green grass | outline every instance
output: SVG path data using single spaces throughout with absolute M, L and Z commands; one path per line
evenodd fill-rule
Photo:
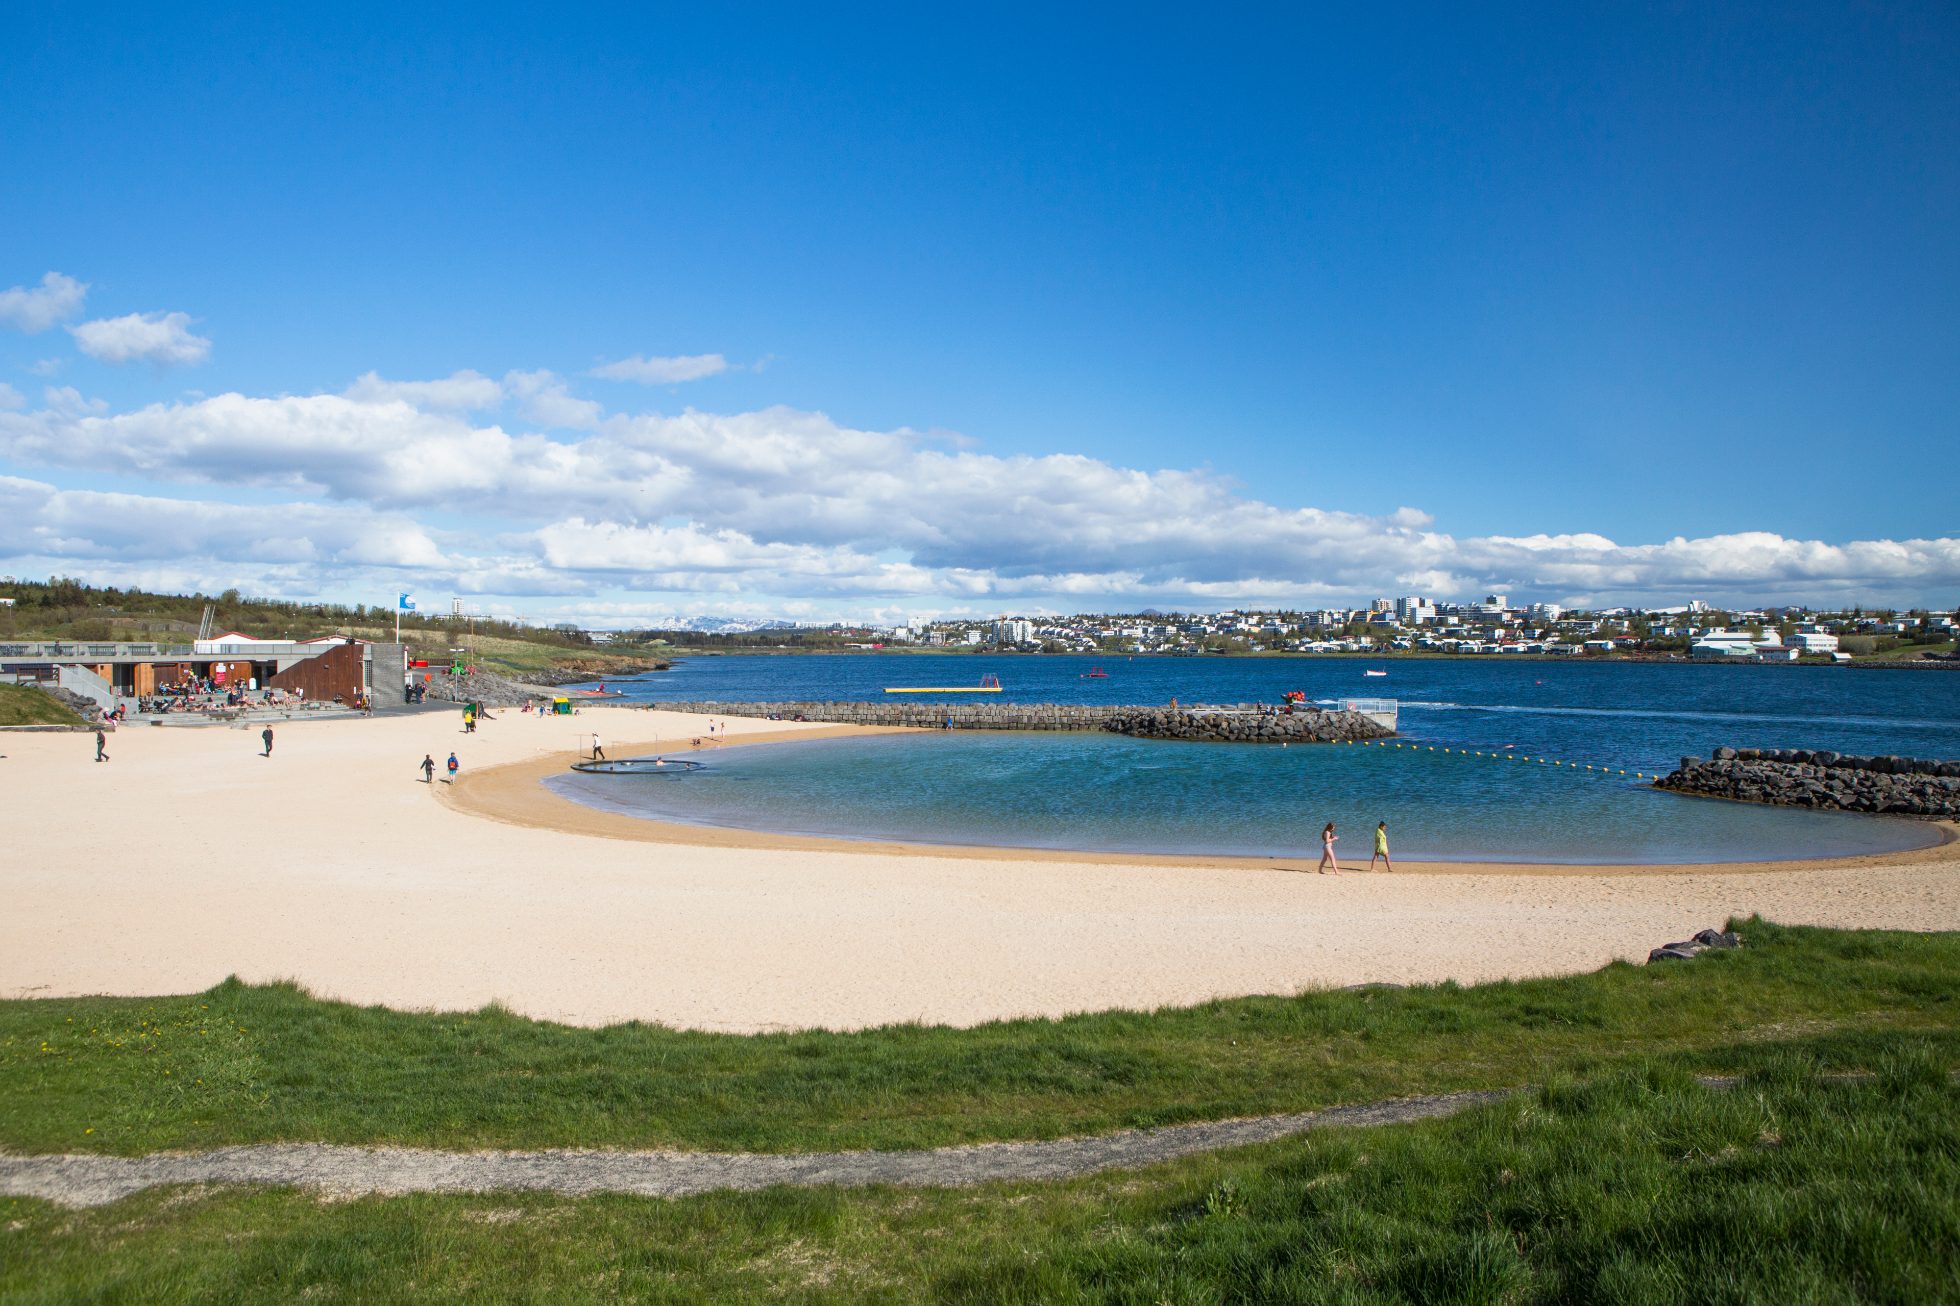
M 1960 1060 L 1960 935 L 1833 932 L 1739 921 L 1749 947 L 1684 964 L 1614 965 L 1589 975 L 1461 988 L 1453 985 L 1221 1001 L 1185 1009 L 996 1024 L 970 1030 L 913 1027 L 749 1037 L 683 1032 L 634 1024 L 587 1030 L 531 1021 L 497 1009 L 458 1015 L 404 1013 L 318 1001 L 289 986 L 222 985 L 196 997 L 35 1000 L 0 1002 L 0 1146 L 22 1151 L 133 1152 L 256 1141 L 398 1142 L 441 1147 L 652 1146 L 775 1151 L 930 1145 L 1076 1134 L 1367 1101 L 1406 1094 L 1542 1082 L 1547 1076 L 1600 1074 L 1632 1058 L 1666 1056 L 1705 1070 L 1749 1070 L 1800 1038 L 1819 1056 L 1860 1065 L 1880 1038 L 1907 1031 Z
M 58 700 L 36 689 L 12 684 L 0 684 L 0 726 L 29 725 L 83 725 L 80 717 Z
M 1031 1302 L 1937 1302 L 1960 1295 L 1960 1095 L 1948 1076 L 1950 1051 L 1902 1034 L 1874 1043 L 1868 1081 L 1820 1081 L 1829 1052 L 1784 1052 L 1742 1087 L 1720 1092 L 1695 1085 L 1676 1065 L 1642 1064 L 1587 1082 L 1564 1081 L 1448 1121 L 1366 1131 L 1337 1130 L 1141 1170 L 1058 1183 L 999 1185 L 970 1190 L 776 1190 L 675 1200 L 504 1195 L 331 1199 L 307 1192 L 188 1189 L 149 1193 L 80 1213 L 22 1199 L 0 1200 L 0 1299 L 11 1303 L 744 1301 Z
M 1886 650 L 1852 655 L 1854 661 L 1865 662 L 1910 661 L 1921 659 L 1930 654 L 1951 654 L 1957 646 L 1952 641 L 1946 643 L 1902 644 Z

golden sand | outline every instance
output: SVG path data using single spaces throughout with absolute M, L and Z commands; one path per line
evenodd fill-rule
M 635 1018 L 704 1029 L 853 1028 L 905 1020 L 956 1024 L 1367 982 L 1468 981 L 1588 970 L 1751 911 L 1785 922 L 1923 930 L 1960 928 L 1960 845 L 1843 860 L 1682 867 L 1572 867 L 1398 863 L 1396 874 L 1315 875 L 1306 860 L 1103 855 L 822 840 L 663 824 L 588 809 L 552 794 L 539 780 L 566 767 L 595 727 L 618 758 L 705 735 L 705 719 L 591 706 L 576 717 L 541 719 L 507 711 L 465 736 L 455 714 L 279 724 L 273 758 L 259 757 L 258 724 L 244 730 L 131 727 L 110 737 L 111 763 L 94 764 L 91 735 L 0 734 L 0 779 L 10 815 L 0 867 L 0 996 L 181 993 L 236 975 L 249 980 L 294 979 L 321 996 L 407 1008 L 470 1009 L 497 1000 L 527 1015 L 589 1025 Z M 852 728 L 729 719 L 731 742 L 857 732 Z M 427 752 L 440 764 L 453 747 L 465 766 L 458 785 L 422 785 L 415 767 Z

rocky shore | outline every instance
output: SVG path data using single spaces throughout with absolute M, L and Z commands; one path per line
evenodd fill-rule
M 1856 756 L 1821 750 L 1768 750 L 1718 747 L 1710 759 L 1682 758 L 1680 768 L 1657 782 L 1658 788 L 1682 793 L 1760 803 L 1828 810 L 1905 815 L 1934 819 L 1960 819 L 1960 761 L 1944 761 L 1895 756 Z
M 528 673 L 529 683 L 549 687 L 594 683 L 616 679 L 624 679 L 651 672 L 671 670 L 672 663 L 665 661 L 622 663 L 594 659 L 563 661 L 551 668 Z
M 1103 731 L 1136 737 L 1217 742 L 1336 742 L 1393 737 L 1394 732 L 1360 713 L 1303 709 L 1288 715 L 1265 705 L 1195 706 L 1176 708 L 1042 704 L 877 702 L 799 702 L 783 703 L 664 701 L 646 705 L 652 709 L 711 716 L 765 718 L 827 723 L 942 729 L 1045 731 Z
M 551 686 L 531 681 L 519 681 L 480 669 L 460 677 L 443 670 L 435 670 L 425 683 L 428 699 L 458 703 L 479 702 L 490 708 L 514 708 L 529 702 L 549 700 L 554 692 Z

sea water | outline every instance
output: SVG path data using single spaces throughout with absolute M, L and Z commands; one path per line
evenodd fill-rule
M 1928 846 L 1939 838 L 1924 822 L 1742 805 L 1654 792 L 1641 779 L 1721 744 L 1960 757 L 1960 673 L 1819 668 L 1425 660 L 1385 661 L 1388 677 L 1364 677 L 1357 660 L 904 656 L 736 656 L 689 659 L 668 672 L 610 685 L 635 699 L 886 700 L 886 685 L 957 685 L 997 674 L 1005 691 L 980 701 L 1130 703 L 1274 701 L 1291 688 L 1323 702 L 1354 694 L 1398 698 L 1402 746 L 1194 744 L 1099 735 L 945 732 L 736 749 L 710 756 L 707 770 L 677 779 L 567 775 L 549 783 L 577 801 L 658 819 L 822 836 L 1066 849 L 1283 856 L 1316 855 L 1320 825 L 1336 820 L 1346 859 L 1366 861 L 1374 823 L 1387 819 L 1395 853 L 1410 859 L 1684 863 L 1836 856 Z

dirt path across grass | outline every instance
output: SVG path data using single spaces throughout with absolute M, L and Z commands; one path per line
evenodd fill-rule
M 718 1190 L 753 1190 L 776 1186 L 969 1186 L 988 1182 L 1057 1179 L 1156 1163 L 1192 1154 L 1267 1141 L 1319 1128 L 1379 1126 L 1442 1118 L 1510 1095 L 1505 1089 L 1408 1098 L 1294 1114 L 1173 1126 L 1076 1139 L 998 1143 L 917 1151 L 768 1154 L 557 1150 L 464 1152 L 319 1144 L 260 1144 L 193 1153 L 162 1153 L 139 1157 L 0 1154 L 0 1195 L 33 1197 L 72 1207 L 104 1205 L 149 1187 L 183 1184 L 252 1184 L 311 1188 L 342 1196 L 444 1192 L 545 1191 L 566 1195 L 611 1192 L 671 1198 Z

